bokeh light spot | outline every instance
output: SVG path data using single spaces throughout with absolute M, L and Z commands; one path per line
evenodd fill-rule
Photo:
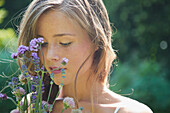
M 167 49 L 168 45 L 167 41 L 161 41 L 160 44 L 160 48 L 164 50 Z

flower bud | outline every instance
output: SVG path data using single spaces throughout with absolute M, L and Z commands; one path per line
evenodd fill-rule
M 20 86 L 19 91 L 20 95 L 25 95 L 26 91 L 21 87 Z
M 62 65 L 66 65 L 67 64 L 69 60 L 67 58 L 63 58 L 62 62 L 61 63 Z
M 5 94 L 0 93 L 0 98 L 2 98 L 2 100 L 7 100 L 7 95 Z
M 25 95 L 26 91 L 21 87 L 16 87 L 14 88 L 12 93 L 16 95 L 21 95 L 19 96 L 24 95 Z
M 25 84 L 26 79 L 24 75 L 22 74 L 20 75 L 19 76 L 19 81 L 23 84 Z
M 64 98 L 63 103 L 63 104 L 65 108 L 65 109 L 70 108 L 74 108 L 75 107 L 75 103 L 73 98 L 68 97 Z
M 53 81 L 50 81 L 51 86 L 53 83 Z
M 26 65 L 22 65 L 21 67 L 23 71 L 26 71 L 27 70 L 27 66 Z
M 59 84 L 62 86 L 64 86 L 64 84 L 62 83 Z
M 36 92 L 36 88 L 37 89 L 35 85 L 31 85 L 31 90 L 32 92 Z
M 61 70 L 61 74 L 64 75 L 65 75 L 65 69 L 63 67 Z
M 18 83 L 18 78 L 17 77 L 13 77 L 12 79 L 12 83 L 13 85 L 17 85 Z
M 54 77 L 54 73 L 51 73 L 50 76 L 50 77 L 53 81 Z
M 12 59 L 16 59 L 17 57 L 18 56 L 14 53 L 11 54 Z

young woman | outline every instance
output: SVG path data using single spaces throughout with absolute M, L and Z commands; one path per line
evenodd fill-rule
M 67 97 L 72 97 L 76 102 L 77 107 L 80 106 L 84 107 L 83 113 L 146 113 L 152 113 L 152 111 L 145 105 L 129 98 L 119 95 L 111 91 L 107 87 L 107 80 L 112 62 L 116 59 L 116 55 L 112 47 L 111 42 L 112 31 L 109 20 L 107 12 L 102 0 L 33 0 L 26 11 L 20 26 L 19 41 L 18 45 L 24 45 L 28 46 L 31 39 L 40 37 L 44 37 L 44 42 L 42 45 L 42 50 L 44 55 L 45 63 L 45 67 L 48 72 L 59 66 L 61 61 L 63 57 L 69 58 L 69 63 L 64 67 L 66 71 L 66 77 L 64 81 L 64 85 L 60 93 L 60 98 L 55 103 L 52 113 L 60 113 L 63 107 L 62 98 Z M 53 102 L 57 92 L 58 92 L 58 87 L 62 81 L 62 75 L 57 71 L 51 71 L 55 74 L 54 81 L 55 85 L 53 87 L 50 102 L 51 104 Z M 42 98 L 46 101 L 48 92 L 50 78 L 46 75 L 45 79 L 44 77 L 45 91 Z M 34 72 L 32 65 L 28 63 L 30 73 Z M 64 113 L 71 113 L 70 109 L 64 111 Z M 39 55 L 42 64 L 42 56 L 39 51 Z

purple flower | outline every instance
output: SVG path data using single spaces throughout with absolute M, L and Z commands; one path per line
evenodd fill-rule
M 43 38 L 37 38 L 39 39 L 35 38 L 31 40 L 30 43 L 29 48 L 30 46 L 30 51 L 38 51 L 39 44 L 44 43 Z
M 42 71 L 44 68 L 44 66 L 42 66 L 41 69 Z
M 30 43 L 29 48 L 30 46 L 30 51 L 38 51 L 38 49 L 37 49 L 39 45 L 38 46 L 37 39 L 35 38 L 31 40 Z
M 69 60 L 67 58 L 63 58 L 62 62 L 61 63 L 62 65 L 66 65 L 67 64 Z
M 42 44 L 43 43 L 45 42 L 43 41 L 44 39 L 40 37 L 40 38 L 37 39 L 37 42 Z
M 29 50 L 30 49 L 26 46 L 20 45 L 17 50 L 17 55 L 16 53 L 17 56 L 20 55 L 24 54 L 25 52 Z
M 39 72 L 40 70 L 40 68 L 38 64 L 35 64 L 35 69 L 34 67 L 35 71 L 35 72 Z
M 19 94 L 21 95 L 25 95 L 26 91 L 21 87 L 19 89 Z
M 23 71 L 26 71 L 27 70 L 27 66 L 26 65 L 22 65 L 21 67 Z
M 26 91 L 21 87 L 18 87 L 14 88 L 12 93 L 18 95 L 18 93 L 21 97 L 21 95 L 25 95 Z
M 68 97 L 64 98 L 63 103 L 63 104 L 65 108 L 65 109 L 70 108 L 74 108 L 75 107 L 75 103 L 73 98 Z
M 0 93 L 0 98 L 2 98 L 2 100 L 7 100 L 7 95 L 5 94 Z
M 26 46 L 20 45 L 17 50 L 17 53 L 16 54 L 14 53 L 11 54 L 11 56 L 14 60 L 15 58 L 16 60 L 17 56 L 21 56 L 23 54 L 30 49 Z
M 38 85 L 39 83 L 40 78 L 38 76 L 34 76 L 32 77 L 33 79 L 32 80 L 34 84 Z
M 31 77 L 28 72 L 29 71 L 25 71 L 22 73 L 25 78 L 30 78 Z
M 14 53 L 11 54 L 12 59 L 16 59 L 17 57 L 18 56 Z
M 32 56 L 33 60 L 36 59 L 40 59 L 37 55 L 37 53 L 33 52 L 31 56 Z
M 31 85 L 31 90 L 32 92 L 36 92 L 36 86 L 35 85 Z
M 33 62 L 34 63 L 38 64 L 37 63 L 41 60 L 38 59 L 40 59 L 37 55 L 37 53 L 33 52 L 31 56 L 32 56 Z
M 31 103 L 36 103 L 37 96 L 35 95 L 37 94 L 32 94 L 31 97 Z
M 17 85 L 18 83 L 18 78 L 17 77 L 13 77 L 12 79 L 12 83 L 13 85 Z

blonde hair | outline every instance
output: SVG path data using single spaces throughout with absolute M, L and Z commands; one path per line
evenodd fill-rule
M 28 46 L 31 39 L 37 37 L 36 30 L 37 22 L 39 18 L 42 14 L 47 12 L 50 10 L 55 10 L 60 11 L 68 16 L 69 18 L 74 20 L 79 23 L 82 28 L 87 32 L 91 40 L 94 44 L 97 49 L 98 50 L 94 51 L 94 56 L 92 66 L 94 73 L 93 75 L 98 75 L 94 77 L 94 78 L 106 84 L 108 73 L 109 75 L 110 69 L 112 65 L 113 60 L 116 59 L 116 55 L 112 47 L 111 42 L 112 31 L 109 20 L 107 11 L 104 5 L 102 0 L 33 0 L 33 1 L 29 6 L 25 13 L 20 25 L 19 40 L 18 45 L 23 45 Z M 31 62 L 27 63 L 30 72 L 33 72 L 33 70 Z M 90 75 L 89 78 L 91 77 Z
M 94 53 L 94 57 L 92 66 L 94 70 L 95 75 L 99 75 L 96 77 L 99 78 L 102 82 L 106 81 L 107 75 L 109 74 L 111 65 L 113 61 L 116 57 L 114 50 L 112 48 L 111 41 L 112 31 L 109 20 L 107 12 L 102 0 L 34 0 L 29 6 L 22 20 L 20 25 L 19 40 L 18 45 L 24 45 L 28 46 L 31 39 L 37 37 L 36 30 L 36 26 L 38 18 L 44 13 L 52 9 L 56 9 L 66 14 L 72 19 L 76 20 L 81 26 L 84 30 L 86 30 L 91 40 L 95 45 L 99 49 Z M 34 70 L 29 66 L 30 72 Z

